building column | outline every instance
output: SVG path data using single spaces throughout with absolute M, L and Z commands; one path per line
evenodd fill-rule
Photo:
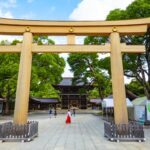
M 27 123 L 28 113 L 29 94 L 30 88 L 30 78 L 31 74 L 32 58 L 32 33 L 28 32 L 25 32 L 23 36 L 23 41 L 21 51 L 20 61 L 18 77 L 17 87 L 16 96 L 15 106 L 14 117 L 14 123 L 17 124 L 25 124 Z
M 111 65 L 112 83 L 113 96 L 114 102 L 114 113 L 115 123 L 118 124 L 127 124 L 128 122 L 128 116 L 127 112 L 126 97 L 125 90 L 124 79 L 123 66 L 122 59 L 120 39 L 119 33 L 115 30 L 111 33 L 110 37 L 111 45 Z

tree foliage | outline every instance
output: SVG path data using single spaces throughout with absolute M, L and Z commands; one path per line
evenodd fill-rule
M 138 81 L 134 79 L 134 80 L 131 81 L 127 86 L 128 89 L 138 96 L 143 96 L 144 95 L 144 91 L 143 87 Z
M 61 74 L 64 72 L 65 62 L 63 58 L 62 58 L 57 54 L 52 54 L 48 53 L 50 54 L 34 54 L 33 57 L 32 69 L 31 86 L 30 95 L 36 97 L 41 97 L 45 98 L 48 97 L 59 98 L 59 94 L 58 96 L 59 91 L 56 91 L 53 87 L 52 85 L 57 84 L 62 80 Z M 34 42 L 40 45 L 45 44 L 49 45 L 53 45 L 54 43 L 54 41 L 53 41 L 46 36 L 35 36 L 33 40 Z
M 125 54 L 123 55 L 124 73 L 125 76 L 134 78 L 143 86 L 145 93 L 150 100 L 150 45 L 150 30 L 148 30 L 147 34 L 144 36 L 122 36 L 121 38 L 121 42 L 124 42 L 129 45 L 135 44 L 133 45 L 145 44 L 146 49 L 146 53 L 144 54 Z M 107 17 L 107 20 L 114 20 L 131 19 L 142 18 L 146 17 L 150 17 L 150 1 L 148 0 L 136 0 L 128 6 L 125 10 L 116 9 L 111 11 L 110 12 Z M 110 70 L 109 67 L 108 70 Z M 147 79 L 148 77 L 148 81 Z
M 71 70 L 74 74 L 74 81 L 75 83 L 84 82 L 84 84 L 91 83 L 96 87 L 93 92 L 90 92 L 92 97 L 94 97 L 94 93 L 98 93 L 100 98 L 102 99 L 109 94 L 110 94 L 111 89 L 109 85 L 110 85 L 110 81 L 109 78 L 106 73 L 101 70 L 99 66 L 99 56 L 97 53 L 93 54 L 85 54 L 79 53 L 77 54 L 70 54 L 68 60 L 69 65 L 71 66 Z M 105 42 L 107 38 L 105 37 L 88 37 L 84 39 L 84 44 L 89 45 L 103 43 L 101 44 L 105 43 Z M 97 90 L 97 92 L 94 91 Z
M 20 54 L 0 54 L 0 97 L 2 97 L 6 99 L 6 102 L 5 113 L 8 114 L 9 108 L 9 103 L 15 99 L 12 99 L 13 96 L 14 98 L 16 91 L 16 87 L 18 74 L 19 60 Z M 0 43 L 0 45 L 8 45 L 12 44 L 10 42 L 6 40 L 2 40 Z
M 39 53 L 41 54 L 33 54 L 32 65 L 32 72 L 31 81 L 30 92 L 30 96 L 39 97 L 47 97 L 51 98 L 58 97 L 58 91 L 55 90 L 52 85 L 60 82 L 62 78 L 61 79 L 61 74 L 63 73 L 65 65 L 65 62 L 63 58 L 62 58 L 57 54 L 45 54 Z M 0 97 L 2 97 L 6 98 L 6 103 L 8 106 L 10 102 L 14 101 L 16 90 L 18 74 L 19 64 L 20 58 L 20 54 L 0 54 Z M 42 44 L 54 44 L 54 41 L 53 41 L 46 36 L 39 37 L 35 36 L 33 40 L 35 42 L 33 43 Z M 15 40 L 12 42 L 6 41 L 8 40 L 4 40 L 0 42 L 0 45 L 16 45 L 17 43 L 21 43 L 22 41 Z M 7 109 L 6 113 L 8 113 L 8 107 L 7 105 Z

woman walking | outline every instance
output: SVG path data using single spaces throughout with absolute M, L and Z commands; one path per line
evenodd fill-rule
M 71 114 L 70 110 L 68 110 L 66 120 L 66 124 L 70 124 L 71 122 Z

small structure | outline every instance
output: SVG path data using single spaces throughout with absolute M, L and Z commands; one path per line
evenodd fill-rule
M 49 109 L 49 106 L 53 107 L 57 107 L 55 106 L 60 103 L 59 99 L 57 98 L 40 98 L 30 97 L 30 102 L 29 109 L 32 110 L 40 110 L 38 109 L 42 110 L 46 110 Z
M 72 79 L 74 78 L 70 78 L 70 77 L 68 78 L 63 78 L 63 79 L 58 85 L 54 85 L 55 88 L 60 91 L 61 105 L 61 106 L 63 109 L 67 109 L 73 106 L 73 107 L 77 107 L 81 109 L 86 109 L 87 107 L 87 98 L 88 94 L 86 92 L 82 92 L 85 91 L 89 90 L 92 86 L 88 85 L 84 85 L 84 83 L 73 84 Z M 82 90 L 83 89 L 85 90 Z
M 92 109 L 97 109 L 99 106 L 100 108 L 100 106 L 102 102 L 103 101 L 99 98 L 94 98 L 96 99 L 90 99 L 90 101 L 89 101 L 92 106 Z
M 145 96 L 146 97 L 141 97 L 137 98 L 134 100 L 132 102 L 134 106 L 134 120 L 135 120 L 143 124 L 150 124 L 150 101 L 146 99 L 148 98 Z
M 114 101 L 112 96 L 110 96 L 108 97 L 104 99 L 103 98 L 102 104 L 102 108 L 104 117 L 107 117 L 104 119 L 112 119 L 114 116 Z M 133 114 L 132 116 L 133 112 L 133 105 L 131 101 L 127 98 L 126 97 L 126 102 L 128 113 L 129 119 L 133 120 Z
M 114 106 L 114 102 L 113 98 L 105 98 L 102 102 L 102 106 L 108 108 L 113 108 Z M 133 107 L 133 105 L 131 101 L 127 98 L 126 97 L 126 101 L 127 107 Z

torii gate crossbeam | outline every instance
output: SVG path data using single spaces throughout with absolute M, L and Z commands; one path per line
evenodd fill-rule
M 150 25 L 150 18 L 130 20 L 114 21 L 87 21 L 75 22 L 47 21 L 20 20 L 6 19 L 0 18 L 0 34 L 5 35 L 23 35 L 23 43 L 15 46 L 0 46 L 0 53 L 21 53 L 18 78 L 16 97 L 14 119 L 14 123 L 21 124 L 27 123 L 28 106 L 30 86 L 31 67 L 32 61 L 32 53 L 75 53 L 79 52 L 86 53 L 111 53 L 111 67 L 112 75 L 113 91 L 114 103 L 115 123 L 118 124 L 123 123 L 128 124 L 128 119 L 127 112 L 125 91 L 123 73 L 123 69 L 121 53 L 127 52 L 128 53 L 144 53 L 146 48 L 142 45 L 134 45 L 130 46 L 125 44 L 120 44 L 120 35 L 144 35 Z M 67 36 L 68 41 L 68 45 L 37 45 L 32 43 L 33 35 L 63 35 Z M 75 45 L 75 36 L 79 35 L 89 36 L 87 35 L 101 36 L 105 35 L 110 36 L 110 44 L 100 45 Z

